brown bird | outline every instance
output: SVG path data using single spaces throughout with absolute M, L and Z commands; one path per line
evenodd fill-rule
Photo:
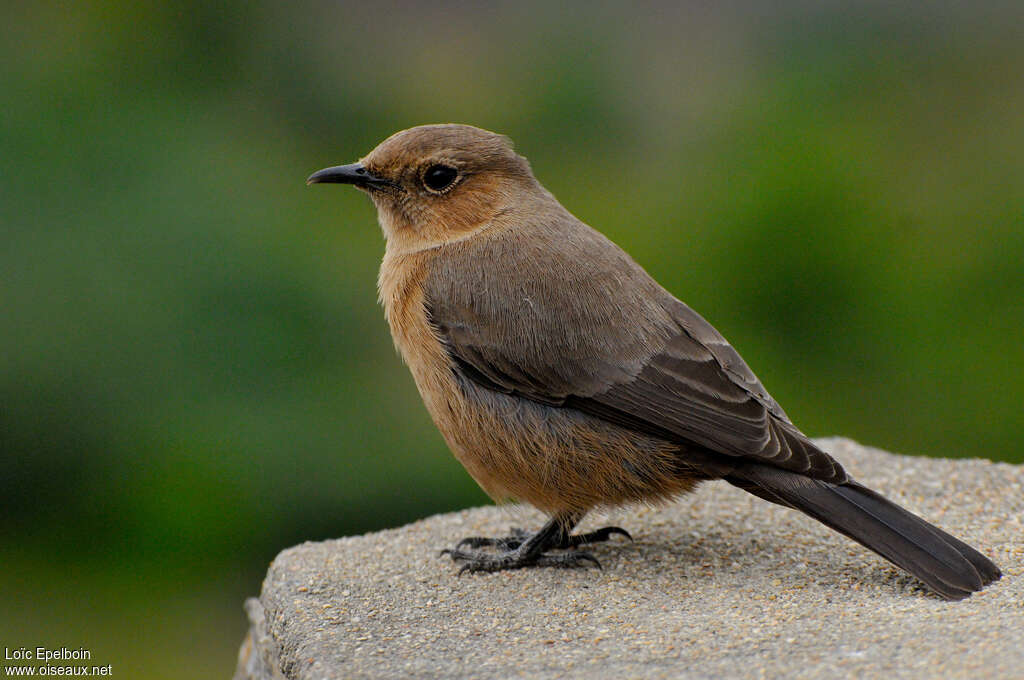
M 577 536 L 570 533 L 589 510 L 632 502 L 658 502 L 676 497 L 705 480 L 722 479 L 763 499 L 801 511 L 872 550 L 917 577 L 946 599 L 962 599 L 1000 577 L 1000 569 L 978 551 L 850 478 L 841 465 L 798 430 L 730 344 L 703 318 L 664 289 L 619 247 L 572 215 L 536 180 L 526 159 L 514 152 L 507 137 L 466 125 L 429 125 L 395 133 L 357 163 L 327 168 L 310 176 L 307 183 L 347 183 L 365 191 L 374 202 L 387 243 L 379 277 L 379 292 L 395 343 L 410 368 L 424 403 L 455 456 L 492 498 L 526 501 L 552 517 L 536 534 L 518 531 L 506 538 L 467 538 L 446 553 L 470 571 L 492 571 L 530 566 L 580 566 L 598 562 L 585 551 L 565 550 L 627 533 L 616 526 Z

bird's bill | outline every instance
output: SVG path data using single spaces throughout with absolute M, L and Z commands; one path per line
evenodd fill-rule
M 326 168 L 313 173 L 307 180 L 307 185 L 319 183 L 329 183 L 352 184 L 360 187 L 392 185 L 390 181 L 373 175 L 360 163 L 343 165 Z

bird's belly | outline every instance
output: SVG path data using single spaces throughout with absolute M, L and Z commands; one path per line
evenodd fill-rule
M 568 510 L 585 511 L 598 506 L 611 506 L 634 501 L 657 502 L 690 490 L 697 481 L 681 471 L 679 446 L 635 433 L 572 409 L 556 408 L 488 390 L 461 378 L 453 378 L 455 398 L 447 412 L 430 412 L 456 457 L 489 495 L 498 500 L 509 498 L 527 502 L 550 514 Z

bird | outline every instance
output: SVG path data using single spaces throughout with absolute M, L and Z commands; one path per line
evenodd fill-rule
M 386 242 L 378 279 L 379 297 L 397 349 L 410 371 L 427 410 L 456 458 L 491 498 L 529 503 L 549 518 L 535 533 L 516 529 L 504 537 L 467 537 L 445 552 L 465 572 L 490 572 L 527 567 L 601 567 L 586 546 L 630 533 L 614 525 L 583 534 L 571 533 L 589 511 L 636 503 L 666 503 L 710 480 L 722 480 L 769 502 L 800 511 L 871 550 L 919 579 L 943 599 L 961 600 L 1001 577 L 999 568 L 980 552 L 858 482 L 833 458 L 796 427 L 737 352 L 710 323 L 660 285 L 618 245 L 571 214 L 539 181 L 507 136 L 468 125 L 440 124 L 413 127 L 394 133 L 356 163 L 325 168 L 309 176 L 306 184 L 347 183 L 370 195 Z

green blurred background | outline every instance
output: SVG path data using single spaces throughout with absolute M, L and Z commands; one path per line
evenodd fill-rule
M 304 177 L 320 167 L 353 161 L 395 130 L 429 122 L 462 121 L 509 134 L 541 180 L 570 210 L 620 243 L 663 284 L 704 314 L 736 345 L 797 423 L 811 435 L 840 434 L 904 453 L 1022 461 L 1020 385 L 1024 382 L 1024 16 L 1021 4 L 882 3 L 576 4 L 552 10 L 546 3 L 191 3 L 4 3 L 0 12 L 0 509 L 0 646 L 83 645 L 122 678 L 229 678 L 244 630 L 243 598 L 258 592 L 268 560 L 290 544 L 388 527 L 487 500 L 444 448 L 395 352 L 376 299 L 375 276 L 383 244 L 370 201 L 352 189 L 304 186 Z

